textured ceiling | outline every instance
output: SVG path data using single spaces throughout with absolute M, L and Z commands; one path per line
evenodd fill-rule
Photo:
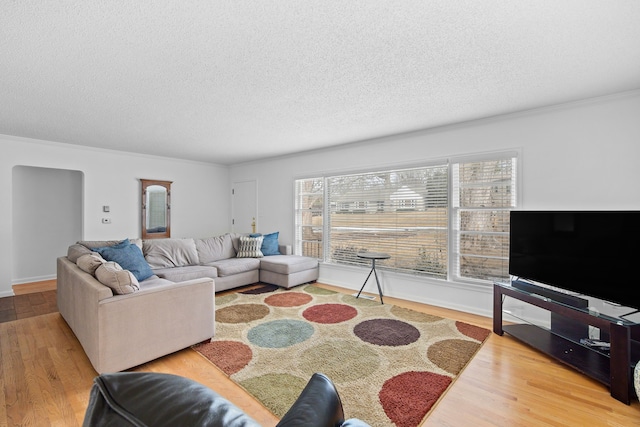
M 221 1 L 165 0 L 146 1 L 114 0 L 66 1 L 0 0 L 0 133 L 66 143 L 230 164 L 314 149 L 640 88 L 640 0 L 468 0 L 346 1 L 324 0 Z

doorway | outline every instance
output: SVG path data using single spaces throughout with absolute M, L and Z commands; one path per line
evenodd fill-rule
M 12 171 L 12 285 L 52 280 L 56 278 L 56 258 L 66 255 L 68 246 L 82 238 L 83 223 L 82 210 L 83 173 L 79 171 L 26 166 L 15 166 Z

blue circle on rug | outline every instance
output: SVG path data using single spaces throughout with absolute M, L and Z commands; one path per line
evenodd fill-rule
M 312 336 L 315 330 L 313 326 L 307 322 L 295 320 L 276 320 L 261 324 L 249 330 L 247 337 L 252 344 L 265 348 L 285 348 L 307 340 Z

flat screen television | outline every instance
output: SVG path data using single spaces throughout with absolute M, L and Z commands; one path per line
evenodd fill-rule
M 622 306 L 640 309 L 640 279 L 635 269 L 640 262 L 640 211 L 511 211 L 510 218 L 509 274 L 514 277 L 538 282 L 593 297 Z

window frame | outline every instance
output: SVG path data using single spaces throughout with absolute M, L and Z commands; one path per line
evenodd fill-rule
M 314 257 L 324 263 L 324 255 L 326 252 L 325 244 L 326 240 L 324 237 L 326 232 L 325 227 L 326 187 L 326 178 L 321 176 L 298 179 L 294 180 L 294 236 L 293 253 L 299 255 L 303 254 Z M 301 200 L 300 192 L 298 191 L 300 183 L 304 181 L 317 181 L 322 179 L 322 205 L 321 209 L 317 209 L 309 208 L 307 212 L 311 214 L 312 219 L 310 224 L 302 223 L 303 214 L 306 210 L 300 206 Z M 312 235 L 314 226 L 313 222 L 314 212 L 320 212 L 322 226 L 320 227 L 322 237 L 319 244 L 313 245 L 314 240 L 309 240 L 304 238 L 305 234 L 299 227 L 304 227 L 311 228 Z M 308 247 L 311 253 L 305 251 L 305 246 Z M 314 193 L 304 193 L 302 196 L 313 194 Z M 304 244 L 309 242 L 309 246 Z M 320 255 L 313 255 L 317 253 Z
M 449 282 L 480 284 L 491 284 L 492 280 L 479 279 L 461 276 L 457 268 L 460 264 L 458 249 L 460 236 L 459 231 L 459 214 L 460 208 L 454 208 L 454 198 L 453 165 L 462 163 L 492 161 L 509 158 L 514 159 L 514 171 L 512 175 L 515 182 L 512 187 L 514 205 L 510 210 L 520 209 L 522 178 L 522 161 L 521 148 L 492 152 L 466 155 L 434 160 L 433 159 L 415 163 L 384 165 L 365 169 L 341 170 L 320 173 L 294 179 L 294 188 L 297 188 L 297 182 L 307 179 L 323 179 L 323 202 L 322 214 L 323 218 L 322 233 L 322 256 L 319 261 L 338 266 L 345 264 L 328 262 L 326 257 L 330 250 L 330 226 L 328 216 L 330 211 L 327 181 L 332 177 L 344 175 L 354 175 L 378 172 L 393 172 L 407 169 L 446 165 L 447 169 L 448 224 L 447 245 L 447 267 L 446 278 L 436 278 L 416 272 L 399 271 L 393 268 L 386 268 L 382 263 L 379 267 L 396 274 L 435 280 L 445 280 Z M 296 210 L 294 229 L 294 235 L 298 236 L 298 219 Z M 365 204 L 365 209 L 374 207 L 374 201 Z M 296 244 L 294 253 L 299 254 L 300 247 Z M 298 203 L 297 189 L 294 197 Z M 379 209 L 378 204 L 374 208 Z
M 451 226 L 450 231 L 454 237 L 449 239 L 449 253 L 448 280 L 452 282 L 482 284 L 492 284 L 495 280 L 466 277 L 460 274 L 460 234 L 460 211 L 466 209 L 455 206 L 457 193 L 461 187 L 454 189 L 454 169 L 453 165 L 457 164 L 500 161 L 500 160 L 513 159 L 514 161 L 512 175 L 512 179 L 515 179 L 515 184 L 512 184 L 511 198 L 514 205 L 511 209 L 501 208 L 508 211 L 519 209 L 520 205 L 521 187 L 521 166 L 522 158 L 520 150 L 510 150 L 497 152 L 455 157 L 450 159 L 450 167 L 449 171 L 450 177 L 449 181 L 451 188 L 449 219 Z M 488 235 L 492 232 L 473 232 L 471 231 L 467 234 L 481 234 Z M 501 210 L 498 208 L 490 209 L 474 209 L 478 211 L 484 210 L 488 212 L 492 210 Z M 505 233 L 499 234 L 508 237 L 508 229 Z M 508 249 L 507 247 L 506 261 L 508 266 Z

